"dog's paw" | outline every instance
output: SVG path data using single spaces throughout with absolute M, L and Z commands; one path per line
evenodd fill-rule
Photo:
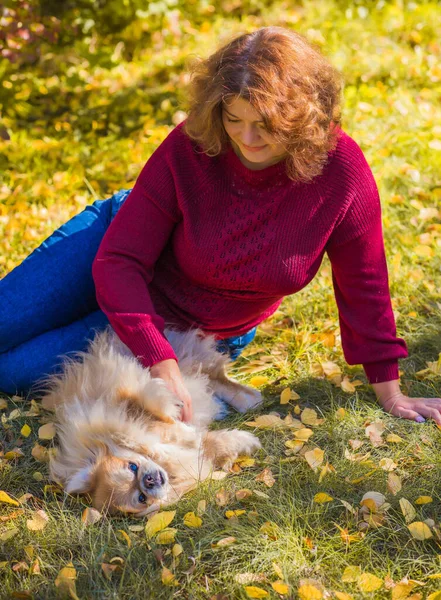
M 234 441 L 230 448 L 230 452 L 223 455 L 219 460 L 220 465 L 223 470 L 229 471 L 239 456 L 249 456 L 255 453 L 262 447 L 260 441 L 254 434 L 240 430 L 235 429 L 228 432 Z
M 171 423 L 180 420 L 184 404 L 182 400 L 175 396 L 166 399 L 164 403 L 160 408 L 160 410 L 157 415 L 163 421 Z
M 235 429 L 233 431 L 236 439 L 237 447 L 237 456 L 244 455 L 248 456 L 253 454 L 259 450 L 262 446 L 260 440 L 253 434 L 249 432 L 244 431 Z
M 263 401 L 263 396 L 259 391 L 249 387 L 240 385 L 239 390 L 236 386 L 231 389 L 232 395 L 224 400 L 239 412 L 243 413 L 259 406 Z

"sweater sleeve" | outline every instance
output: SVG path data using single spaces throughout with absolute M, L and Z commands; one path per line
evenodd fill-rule
M 332 265 L 333 283 L 339 314 L 343 350 L 348 364 L 362 364 L 370 383 L 376 383 L 398 379 L 398 359 L 408 356 L 405 341 L 396 337 L 395 321 L 391 305 L 381 220 L 381 211 L 377 188 L 372 174 L 368 166 L 364 163 L 358 177 L 350 205 L 328 242 L 327 251 Z
M 93 264 L 93 274 L 98 304 L 106 315 L 117 334 L 144 366 L 148 367 L 165 359 L 176 359 L 176 355 L 164 335 L 164 321 L 155 311 L 149 292 L 148 286 L 153 276 L 155 264 L 168 241 L 176 223 L 180 220 L 180 216 L 172 174 L 167 162 L 167 151 L 170 141 L 171 133 L 148 160 L 129 195 L 111 223 L 102 241 Z

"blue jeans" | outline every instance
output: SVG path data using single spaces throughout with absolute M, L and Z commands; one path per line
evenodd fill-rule
M 0 281 L 0 390 L 9 394 L 27 393 L 36 382 L 46 375 L 59 372 L 63 355 L 85 350 L 89 341 L 110 323 L 97 304 L 91 266 L 101 241 L 111 221 L 131 190 L 121 190 L 108 199 L 95 202 L 58 229 L 18 266 Z M 219 351 L 230 355 L 234 360 L 255 335 L 254 329 L 247 334 L 219 341 Z

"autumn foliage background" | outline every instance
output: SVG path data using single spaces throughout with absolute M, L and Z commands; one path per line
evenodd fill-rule
M 255 598 L 441 600 L 441 560 L 440 430 L 431 422 L 421 425 L 389 417 L 378 407 L 360 367 L 347 367 L 342 355 L 329 263 L 325 261 L 317 277 L 303 292 L 286 299 L 278 312 L 260 327 L 256 341 L 234 365 L 232 375 L 263 390 L 265 407 L 255 415 L 233 416 L 215 427 L 238 426 L 257 432 L 265 449 L 255 459 L 243 458 L 225 478 L 220 474 L 146 525 L 126 518 L 112 519 L 90 512 L 87 498 L 67 497 L 48 480 L 47 460 L 55 441 L 51 415 L 42 411 L 37 398 L 0 397 L 0 598 L 178 598 L 199 599 Z M 440 290 L 441 211 L 441 12 L 439 2 L 304 0 L 271 2 L 267 0 L 112 0 L 26 1 L 7 1 L 0 10 L 0 277 L 15 267 L 54 229 L 96 199 L 105 199 L 120 188 L 131 188 L 149 155 L 184 116 L 189 63 L 194 56 L 207 56 L 229 36 L 272 24 L 294 28 L 320 47 L 345 77 L 343 127 L 362 146 L 380 189 L 392 297 L 399 334 L 406 339 L 411 354 L 400 363 L 403 387 L 411 395 L 441 396 L 441 303 Z

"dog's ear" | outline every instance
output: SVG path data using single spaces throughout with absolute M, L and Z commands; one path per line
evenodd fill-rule
M 67 493 L 72 494 L 80 494 L 90 492 L 92 488 L 93 484 L 93 477 L 94 473 L 95 465 L 89 464 L 76 472 L 69 480 L 66 484 L 64 489 Z

